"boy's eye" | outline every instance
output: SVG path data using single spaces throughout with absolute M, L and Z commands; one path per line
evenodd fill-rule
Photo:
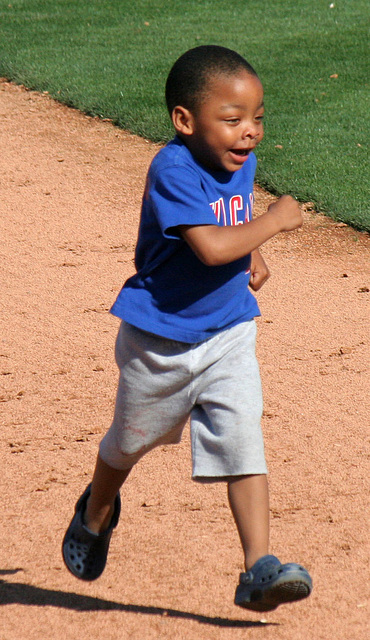
M 238 124 L 240 121 L 240 119 L 235 117 L 236 118 L 230 118 L 226 119 L 226 122 L 230 124 Z

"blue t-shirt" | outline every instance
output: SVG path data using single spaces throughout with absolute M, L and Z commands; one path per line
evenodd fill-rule
M 250 274 L 250 255 L 222 266 L 208 266 L 202 263 L 179 234 L 177 227 L 181 225 L 234 225 L 248 223 L 252 216 L 253 188 L 256 160 L 253 152 L 237 172 L 210 171 L 197 162 L 181 140 L 176 137 L 156 155 L 149 169 L 142 205 L 141 218 L 135 256 L 136 274 L 126 281 L 111 310 L 114 315 L 139 328 L 160 336 L 187 343 L 200 342 L 225 329 L 260 315 L 257 303 L 248 286 Z

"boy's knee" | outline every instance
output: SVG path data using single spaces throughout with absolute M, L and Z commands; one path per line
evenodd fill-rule
M 118 446 L 114 443 L 110 441 L 110 438 L 104 437 L 100 444 L 99 453 L 101 458 L 109 465 L 117 469 L 124 470 L 132 468 L 139 460 L 148 451 L 148 447 L 146 445 L 136 446 Z

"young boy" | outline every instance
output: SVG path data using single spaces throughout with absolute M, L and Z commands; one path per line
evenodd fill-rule
M 190 415 L 193 477 L 197 481 L 225 481 L 228 486 L 228 497 L 243 548 L 246 572 L 241 573 L 234 604 L 256 611 L 269 611 L 281 604 L 307 598 L 313 586 L 308 571 L 295 563 L 283 564 L 268 552 L 269 524 L 268 490 L 261 428 L 262 396 L 258 365 L 255 356 L 255 317 L 259 315 L 257 303 L 248 286 L 257 291 L 270 275 L 258 248 L 277 233 L 301 227 L 302 219 L 298 203 L 289 196 L 283 196 L 260 217 L 252 220 L 253 184 L 256 162 L 253 150 L 263 138 L 263 87 L 254 69 L 238 53 L 219 46 L 200 46 L 183 54 L 172 67 L 166 83 L 166 102 L 177 136 L 157 154 L 149 170 L 143 199 L 136 255 L 137 274 L 127 280 L 111 311 L 122 320 L 116 343 L 116 358 L 120 374 L 113 424 L 101 442 L 93 480 L 77 502 L 74 516 L 63 540 L 63 556 L 68 569 L 81 580 L 96 580 L 105 568 L 110 539 L 120 515 L 119 491 L 134 465 L 146 453 L 160 444 L 179 442 L 184 425 Z

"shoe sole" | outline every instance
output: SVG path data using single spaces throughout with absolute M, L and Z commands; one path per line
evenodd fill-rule
M 312 590 L 312 585 L 308 582 L 302 581 L 301 576 L 300 578 L 287 580 L 282 578 L 268 588 L 262 589 L 257 587 L 246 597 L 235 597 L 235 604 L 240 607 L 259 612 L 263 612 L 272 611 L 282 604 L 292 603 L 307 598 L 310 594 Z

